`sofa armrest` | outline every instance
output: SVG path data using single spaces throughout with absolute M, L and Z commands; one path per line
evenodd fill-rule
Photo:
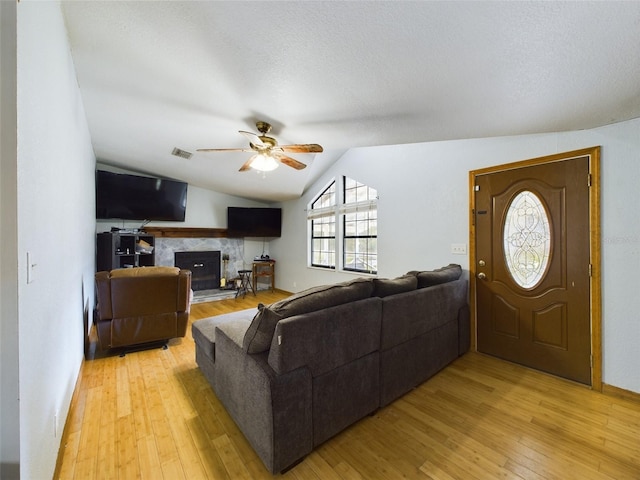
M 312 384 L 311 375 L 308 369 L 301 368 L 283 375 L 276 375 L 267 362 L 267 353 L 253 354 L 246 354 L 238 343 L 225 332 L 225 324 L 216 329 L 216 373 L 214 390 L 226 409 L 264 463 L 272 473 L 280 472 L 311 452 L 313 447 L 312 410 Z

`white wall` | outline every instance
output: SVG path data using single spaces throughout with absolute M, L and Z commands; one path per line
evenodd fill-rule
M 18 208 L 17 225 L 20 428 L 20 477 L 26 479 L 52 478 L 62 432 L 83 357 L 83 311 L 93 305 L 95 261 L 95 216 L 94 183 L 95 161 L 59 2 L 26 2 L 17 4 L 17 83 L 18 137 L 17 186 Z M 31 283 L 27 283 L 27 251 L 31 254 L 33 276 Z
M 0 126 L 0 207 L 0 478 L 5 479 L 19 478 L 19 408 L 18 330 L 17 261 L 17 231 L 16 154 L 17 150 L 16 79 L 16 2 L 0 2 Z
M 602 226 L 603 326 L 603 381 L 608 384 L 640 393 L 640 350 L 637 343 L 640 338 L 640 302 L 638 273 L 640 269 L 640 225 L 637 220 L 638 186 L 640 182 L 640 119 L 568 135 L 573 144 L 589 142 L 595 145 L 602 145 Z
M 469 200 L 468 187 L 468 172 L 475 169 L 599 145 L 602 145 L 602 210 L 604 383 L 640 393 L 640 377 L 637 373 L 640 357 L 637 341 L 640 336 L 640 298 L 636 274 L 640 265 L 640 228 L 636 220 L 635 201 L 640 180 L 640 119 L 587 131 L 364 148 L 350 150 L 299 200 L 287 202 L 283 205 L 283 236 L 270 244 L 273 257 L 277 259 L 277 288 L 296 291 L 315 285 L 352 278 L 351 274 L 307 268 L 306 208 L 311 199 L 336 175 L 346 175 L 377 189 L 379 194 L 379 223 L 378 227 L 379 277 L 394 277 L 412 269 L 429 269 L 452 263 L 458 263 L 468 270 L 468 256 L 450 254 L 451 243 L 468 243 Z

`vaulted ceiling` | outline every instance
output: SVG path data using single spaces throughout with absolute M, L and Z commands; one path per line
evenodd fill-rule
M 100 162 L 133 170 L 179 179 L 204 188 L 267 202 L 296 198 L 349 148 L 357 147 L 585 129 L 640 117 L 640 2 L 595 2 L 277 1 L 124 1 L 62 1 L 76 71 L 95 152 Z M 269 173 L 237 172 L 251 153 L 196 153 L 197 148 L 244 148 L 249 142 L 238 130 L 255 131 L 255 120 L 269 121 L 280 144 L 319 143 L 325 148 L 321 154 L 290 155 L 308 165 L 299 171 L 283 165 Z M 189 160 L 171 155 L 174 146 L 194 154 Z

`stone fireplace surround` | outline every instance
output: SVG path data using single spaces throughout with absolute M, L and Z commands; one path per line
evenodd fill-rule
M 227 278 L 233 278 L 238 276 L 237 271 L 246 268 L 244 260 L 244 244 L 243 239 L 233 238 L 181 238 L 155 237 L 155 264 L 161 266 L 174 266 L 175 252 L 204 251 L 220 251 L 222 256 L 224 254 L 229 254 L 229 260 L 226 274 Z M 225 276 L 224 270 L 220 275 Z M 221 269 L 224 268 L 222 263 Z

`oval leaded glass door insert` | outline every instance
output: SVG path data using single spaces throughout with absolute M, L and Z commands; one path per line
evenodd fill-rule
M 550 223 L 547 213 L 541 201 L 535 193 L 526 190 L 519 193 L 512 201 L 508 208 L 503 229 L 504 254 L 508 270 L 515 282 L 523 288 L 531 289 L 538 285 L 542 280 L 549 262 L 551 245 Z

